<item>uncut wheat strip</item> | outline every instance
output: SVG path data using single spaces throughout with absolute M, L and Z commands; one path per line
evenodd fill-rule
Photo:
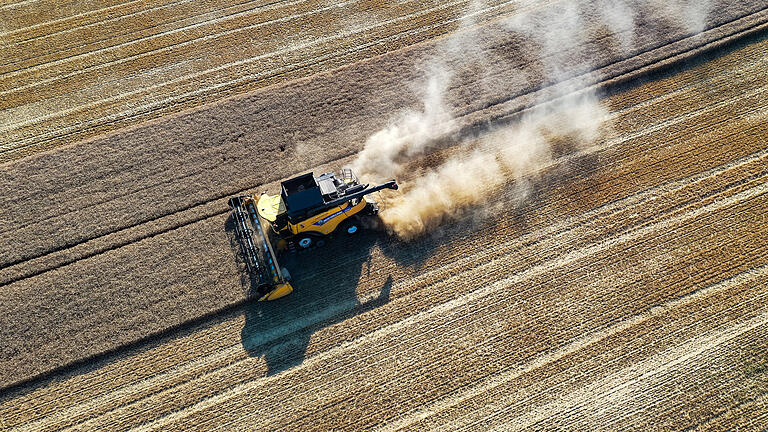
M 454 428 L 461 424 L 471 424 L 503 408 L 509 412 L 521 413 L 533 407 L 544 405 L 550 400 L 612 373 L 665 348 L 688 340 L 690 335 L 703 330 L 710 331 L 729 324 L 718 317 L 714 318 L 711 313 L 719 314 L 726 310 L 731 314 L 743 313 L 745 317 L 758 311 L 753 311 L 755 296 L 763 297 L 768 275 L 767 266 L 751 269 L 719 283 L 706 286 L 691 293 L 643 312 L 630 321 L 640 320 L 588 344 L 578 352 L 562 352 L 562 356 L 551 365 L 545 364 L 517 373 L 511 370 L 484 380 L 478 385 L 451 395 L 432 406 L 422 408 L 383 428 L 383 430 L 440 430 Z M 749 294 L 737 299 L 734 295 L 740 291 Z M 640 345 L 653 347 L 642 350 L 635 348 Z
M 749 35 L 755 35 L 767 28 L 768 9 L 763 9 L 758 12 L 738 19 L 706 31 L 691 39 L 682 39 L 645 52 L 639 56 L 625 58 L 608 65 L 601 69 L 582 76 L 577 76 L 556 85 L 553 89 L 557 88 L 566 89 L 576 87 L 585 87 L 602 81 L 602 85 L 597 88 L 604 88 L 617 84 L 625 83 L 637 77 L 642 78 L 648 74 L 671 66 L 680 61 L 689 61 L 696 56 L 724 48 L 729 44 Z M 476 114 L 467 115 L 466 122 L 473 125 L 486 121 L 496 122 L 508 120 L 510 112 L 516 111 L 508 105 L 514 105 L 516 101 L 502 98 L 480 112 L 480 118 L 475 119 Z
M 347 343 L 309 359 L 302 364 L 301 369 L 309 368 L 322 361 L 355 349 L 364 343 L 391 335 L 412 325 L 464 305 L 473 299 L 485 296 L 503 287 L 569 264 L 600 251 L 604 251 L 613 246 L 630 241 L 676 223 L 680 223 L 761 195 L 768 192 L 768 185 L 764 184 L 731 197 L 675 217 L 599 243 L 566 254 L 553 262 L 537 266 L 505 280 L 501 280 L 450 301 L 416 314 L 406 319 L 378 330 L 364 337 Z M 186 416 L 221 403 L 231 398 L 265 385 L 281 377 L 283 373 L 257 381 L 240 385 L 228 391 L 158 420 L 136 430 L 148 430 L 155 427 L 161 427 Z
M 665 380 L 674 381 L 679 377 L 685 377 L 691 373 L 688 369 L 696 369 L 695 362 L 705 368 L 711 365 L 711 359 L 721 347 L 752 331 L 764 332 L 768 323 L 768 313 L 763 313 L 756 317 L 732 325 L 727 328 L 702 335 L 695 335 L 690 342 L 666 351 L 642 362 L 617 372 L 607 380 L 589 385 L 574 393 L 562 396 L 559 402 L 546 406 L 539 407 L 531 412 L 508 422 L 519 428 L 541 427 L 554 420 L 555 425 L 570 427 L 587 427 L 598 424 L 615 428 L 617 421 L 625 420 L 627 416 L 640 414 L 650 404 L 636 403 L 628 407 L 622 405 L 644 396 L 644 400 L 659 403 L 659 396 L 652 393 L 662 392 L 665 387 Z M 669 397 L 673 398 L 683 392 L 691 390 L 689 380 L 689 387 L 677 386 Z M 592 411 L 596 418 L 585 418 L 585 411 Z

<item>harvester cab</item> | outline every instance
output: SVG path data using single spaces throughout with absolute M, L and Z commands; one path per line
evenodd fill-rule
M 275 252 L 294 251 L 324 245 L 325 237 L 340 231 L 352 236 L 366 223 L 363 218 L 374 217 L 379 211 L 375 202 L 366 199 L 366 195 L 385 189 L 398 189 L 395 179 L 372 188 L 367 184 L 362 184 L 350 169 L 342 169 L 339 176 L 334 173 L 325 173 L 317 177 L 310 172 L 282 182 L 280 195 L 269 195 L 265 192 L 258 197 L 246 195 L 229 198 L 229 204 L 233 211 L 235 230 L 246 265 L 253 279 L 257 282 L 260 300 L 272 300 L 293 292 L 287 270 L 279 266 Z

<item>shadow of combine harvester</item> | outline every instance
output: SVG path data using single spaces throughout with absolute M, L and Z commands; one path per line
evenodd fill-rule
M 366 296 L 357 294 L 358 282 L 367 266 L 369 251 L 375 243 L 371 239 L 372 235 L 365 240 L 356 242 L 352 248 L 339 248 L 342 239 L 331 239 L 326 246 L 286 260 L 286 266 L 300 270 L 293 281 L 295 294 L 273 302 L 254 302 L 245 307 L 245 323 L 241 333 L 243 347 L 252 356 L 263 357 L 268 367 L 268 374 L 274 374 L 302 363 L 306 356 L 311 336 L 318 331 L 383 305 L 389 302 L 392 280 L 389 276 L 379 290 Z
M 274 301 L 255 301 L 263 296 L 263 282 L 254 272 L 248 271 L 237 234 L 237 221 L 234 213 L 227 220 L 226 227 L 234 257 L 241 268 L 241 283 L 252 301 L 244 306 L 245 321 L 241 334 L 243 348 L 252 356 L 263 358 L 267 365 L 269 376 L 302 363 L 306 356 L 311 336 L 323 329 L 388 303 L 392 281 L 391 276 L 381 282 L 381 289 L 367 294 L 358 294 L 358 282 L 363 278 L 375 277 L 371 274 L 371 250 L 382 242 L 381 232 L 362 230 L 351 236 L 341 233 L 327 238 L 325 242 L 306 250 L 277 253 L 277 260 L 281 267 L 289 270 L 294 293 Z

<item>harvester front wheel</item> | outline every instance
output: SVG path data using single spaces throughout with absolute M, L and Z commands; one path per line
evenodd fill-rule
M 343 222 L 339 227 L 338 231 L 342 232 L 349 236 L 354 235 L 360 231 L 361 227 L 360 222 L 355 218 L 350 218 Z
M 309 249 L 313 247 L 321 247 L 325 245 L 325 239 L 320 235 L 305 235 L 298 238 L 295 242 L 299 250 L 304 250 Z

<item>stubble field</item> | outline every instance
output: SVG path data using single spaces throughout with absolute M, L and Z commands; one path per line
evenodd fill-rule
M 768 427 L 768 223 L 768 178 L 765 9 L 758 1 L 720 7 L 702 34 L 690 36 L 662 22 L 648 23 L 631 53 L 619 49 L 595 16 L 586 49 L 601 53 L 589 66 L 573 59 L 570 75 L 552 84 L 518 37 L 494 30 L 495 20 L 464 30 L 493 48 L 497 64 L 482 81 L 469 70 L 447 92 L 460 128 L 481 137 L 496 133 L 486 125 L 514 121 L 534 105 L 546 104 L 539 95 L 573 80 L 598 89 L 611 126 L 590 147 L 560 152 L 537 176 L 526 199 L 519 204 L 511 188 L 496 192 L 484 215 L 464 218 L 416 242 L 402 243 L 377 231 L 353 240 L 335 239 L 324 249 L 290 258 L 297 290 L 286 299 L 266 304 L 251 303 L 229 226 L 225 197 L 243 190 L 274 189 L 280 179 L 311 168 L 317 172 L 351 162 L 368 135 L 385 126 L 394 110 L 419 103 L 417 91 L 404 91 L 403 83 L 421 79 L 420 61 L 439 51 L 444 39 L 429 39 L 452 29 L 454 16 L 429 15 L 421 22 L 406 20 L 422 38 L 404 39 L 358 57 L 331 56 L 347 66 L 314 75 L 314 69 L 261 81 L 248 75 L 242 91 L 259 90 L 228 99 L 228 90 L 165 106 L 172 111 L 220 98 L 215 104 L 171 115 L 163 107 L 145 114 L 158 119 L 127 129 L 113 130 L 141 118 L 126 113 L 116 124 L 105 121 L 113 112 L 78 95 L 96 126 L 69 113 L 51 117 L 67 123 L 8 123 L 7 160 L 1 172 L 3 218 L 0 222 L 0 327 L 3 338 L 0 360 L 0 425 L 9 430 L 380 430 L 641 429 L 760 430 Z M 96 14 L 69 18 L 38 16 L 15 22 L 25 32 L 37 32 L 34 19 L 61 26 L 57 53 L 33 44 L 26 51 L 63 67 L 81 48 L 64 36 L 79 25 L 110 25 Z M 2 74 L 12 91 L 44 82 L 52 101 L 73 90 L 65 69 L 49 70 L 50 84 L 42 76 Z M 191 80 L 188 88 L 172 82 L 163 98 L 207 87 Z M 374 1 L 353 9 L 386 21 Z M 117 60 L 103 67 L 136 79 L 132 71 Z M 132 3 L 113 6 L 117 19 L 130 19 Z M 329 54 L 340 45 L 330 42 L 315 54 L 297 53 L 299 59 Z M 125 113 L 129 90 L 112 107 Z M 68 146 L 63 145 L 108 130 L 112 133 Z M 397 24 L 384 24 L 380 31 L 398 35 Z M 401 15 L 432 7 L 420 2 Z M 301 3 L 308 11 L 323 10 L 321 5 Z M 138 90 L 156 85 L 139 78 Z M 19 109 L 29 102 L 4 100 Z M 361 33 L 377 42 L 386 36 Z M 201 59 L 174 49 L 184 59 Z M 237 61 L 222 54 L 221 64 Z M 239 52 L 247 60 L 260 54 Z M 132 89 L 123 83 L 109 90 Z

